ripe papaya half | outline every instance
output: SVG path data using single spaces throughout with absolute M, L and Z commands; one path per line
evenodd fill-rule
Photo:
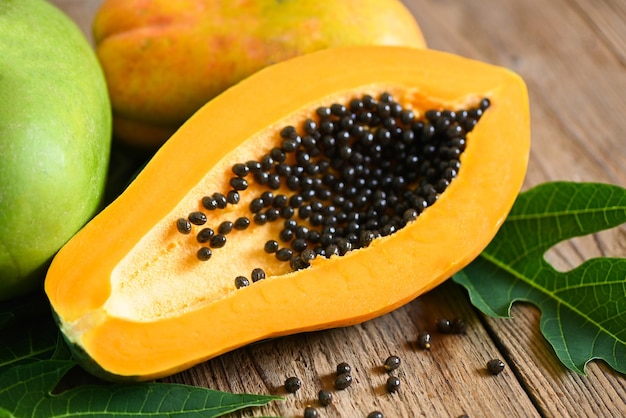
M 54 258 L 44 286 L 63 334 L 87 369 L 105 378 L 144 380 L 171 374 L 254 341 L 295 333 L 356 324 L 389 312 L 441 283 L 475 258 L 492 239 L 513 204 L 525 176 L 530 145 L 529 106 L 524 80 L 510 70 L 441 52 L 400 47 L 366 46 L 329 49 L 276 64 L 247 78 L 203 106 L 162 147 L 121 196 L 84 227 Z

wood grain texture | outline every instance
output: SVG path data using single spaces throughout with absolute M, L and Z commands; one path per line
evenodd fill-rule
M 450 282 L 392 313 L 357 326 L 297 335 L 256 344 L 209 361 L 202 365 L 166 380 L 175 382 L 207 385 L 237 392 L 253 390 L 285 396 L 285 401 L 254 412 L 254 416 L 278 414 L 285 417 L 301 416 L 306 405 L 316 405 L 317 392 L 323 388 L 333 390 L 336 364 L 346 361 L 352 366 L 354 379 L 352 386 L 343 391 L 334 391 L 334 403 L 322 412 L 322 416 L 364 417 L 373 410 L 384 411 L 385 417 L 438 416 L 517 416 L 521 407 L 525 416 L 539 416 L 515 375 L 509 370 L 496 377 L 487 374 L 485 364 L 492 358 L 502 356 L 459 288 Z M 465 318 L 469 328 L 465 335 L 447 335 L 438 333 L 435 328 L 436 319 L 441 318 Z M 295 395 L 287 394 L 282 385 L 288 376 L 298 376 L 304 385 Z M 388 373 L 383 369 L 384 360 L 391 355 L 398 355 L 403 362 L 396 372 Z M 402 381 L 400 391 L 389 395 L 385 388 L 386 379 L 391 374 L 398 376 Z M 430 332 L 432 340 L 432 350 L 421 350 L 417 344 L 417 334 L 422 331 Z
M 285 400 L 232 416 L 302 416 L 305 405 L 316 403 L 317 390 L 332 387 L 336 364 L 345 360 L 353 366 L 355 382 L 348 390 L 335 392 L 333 406 L 319 409 L 321 417 L 364 417 L 373 410 L 383 411 L 386 417 L 457 417 L 467 413 L 470 417 L 553 417 L 626 416 L 626 378 L 598 362 L 589 363 L 587 376 L 578 375 L 562 367 L 539 330 L 540 311 L 526 304 L 515 304 L 511 319 L 484 318 L 472 308 L 464 291 L 450 281 L 390 314 L 354 327 L 303 334 L 262 342 L 232 352 L 164 380 L 199 385 L 227 391 L 285 395 Z M 533 145 L 525 188 L 550 180 L 599 181 L 626 186 L 626 2 L 619 0 L 469 0 L 404 0 L 421 25 L 430 47 L 509 67 L 524 76 L 530 93 Z M 593 256 L 626 256 L 626 225 L 593 236 L 574 239 L 551 250 L 546 257 L 560 269 L 568 269 Z M 90 22 L 102 0 L 53 0 L 73 17 L 89 36 Z M 388 394 L 384 387 L 387 374 L 381 366 L 390 354 L 400 355 L 403 364 L 395 373 L 403 383 L 398 393 Z M 433 325 L 439 317 L 462 317 L 469 323 L 466 335 L 438 335 Z M 486 374 L 485 363 L 494 356 L 506 361 L 506 369 L 499 377 Z M 285 393 L 282 382 L 291 375 L 301 377 L 304 387 L 294 395 Z M 416 339 L 420 331 L 431 331 L 433 342 L 429 351 L 417 348 Z

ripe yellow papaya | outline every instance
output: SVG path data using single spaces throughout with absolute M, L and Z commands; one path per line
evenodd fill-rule
M 196 112 L 156 154 L 123 194 L 76 235 L 55 257 L 46 280 L 46 290 L 63 334 L 90 371 L 110 379 L 147 379 L 167 375 L 251 342 L 293 333 L 355 324 L 391 311 L 441 283 L 476 257 L 494 236 L 514 202 L 525 176 L 530 144 L 528 96 L 523 79 L 509 70 L 438 51 L 399 47 L 365 46 L 323 50 L 267 67 L 219 95 Z
M 151 150 L 159 146 L 203 104 L 230 86 L 263 67 L 296 56 L 322 49 L 340 46 L 376 44 L 425 47 L 424 39 L 416 21 L 400 0 L 324 0 L 273 1 L 263 0 L 246 1 L 182 0 L 104 0 L 95 18 L 93 28 L 97 53 L 106 75 L 113 107 L 115 136 L 126 144 Z

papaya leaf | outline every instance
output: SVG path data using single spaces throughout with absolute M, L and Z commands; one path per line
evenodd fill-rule
M 4 383 L 0 391 L 0 416 L 23 418 L 87 417 L 91 418 L 125 416 L 144 416 L 153 418 L 177 417 L 182 418 L 201 417 L 205 418 L 216 417 L 245 408 L 264 405 L 280 398 L 273 396 L 228 393 L 204 388 L 178 384 L 152 383 L 126 384 L 99 384 L 78 386 L 57 394 L 51 393 L 64 375 L 77 364 L 73 361 L 61 360 L 43 360 L 23 365 L 14 366 L 0 375 L 0 381 Z
M 0 407 L 0 418 L 15 418 L 15 416 L 13 415 L 8 411 Z
M 626 189 L 613 185 L 594 183 L 550 182 L 535 187 L 519 195 L 509 215 L 492 242 L 469 266 L 453 276 L 453 280 L 466 288 L 473 304 L 486 315 L 497 317 L 510 317 L 510 307 L 516 301 L 530 302 L 541 310 L 540 329 L 562 363 L 571 370 L 584 375 L 586 363 L 594 359 L 602 359 L 619 373 L 626 373 L 626 258 L 595 257 L 566 272 L 558 272 L 545 258 L 545 253 L 557 243 L 576 237 L 591 234 L 626 223 Z

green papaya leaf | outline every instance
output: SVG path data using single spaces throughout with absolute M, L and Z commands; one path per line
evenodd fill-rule
M 15 416 L 13 415 L 8 411 L 0 407 L 0 418 L 15 418 Z
M 127 416 L 172 417 L 189 418 L 193 417 L 204 418 L 216 417 L 245 408 L 264 405 L 280 398 L 273 396 L 242 394 L 235 394 L 186 385 L 157 383 L 85 385 L 76 387 L 58 394 L 51 393 L 60 380 L 76 363 L 72 361 L 62 360 L 46 360 L 12 367 L 0 375 L 3 386 L 0 390 L 0 417 L 4 416 L 20 418 L 91 417 L 89 418 Z
M 494 239 L 478 258 L 452 278 L 466 288 L 473 304 L 485 314 L 494 317 L 509 317 L 512 303 L 516 301 L 530 302 L 541 310 L 541 332 L 553 347 L 557 356 L 565 366 L 581 374 L 585 374 L 585 364 L 594 359 L 604 360 L 616 371 L 626 374 L 626 259 L 603 257 L 590 259 L 575 268 L 565 272 L 559 272 L 545 260 L 545 253 L 557 243 L 576 237 L 591 234 L 626 223 L 626 189 L 613 185 L 593 183 L 549 182 L 535 187 L 519 195 L 509 215 Z

